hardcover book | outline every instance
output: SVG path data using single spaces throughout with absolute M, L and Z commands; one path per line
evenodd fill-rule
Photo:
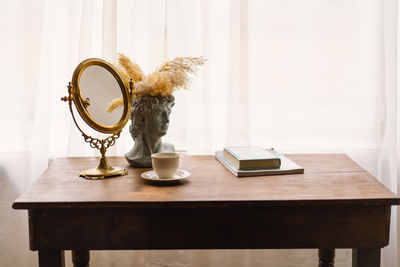
M 216 159 L 233 174 L 238 177 L 262 176 L 274 175 L 291 174 L 300 174 L 304 173 L 304 168 L 303 168 L 285 156 L 279 153 L 273 149 L 266 149 L 271 153 L 280 158 L 281 162 L 281 166 L 279 168 L 269 169 L 262 169 L 242 170 L 238 169 L 227 160 L 225 158 L 222 151 L 216 151 L 215 154 Z
M 226 160 L 236 168 L 241 170 L 260 169 L 264 169 L 279 168 L 281 164 L 281 159 L 274 154 L 267 150 L 261 147 L 255 146 L 238 146 L 234 147 L 225 147 L 223 151 L 223 155 Z

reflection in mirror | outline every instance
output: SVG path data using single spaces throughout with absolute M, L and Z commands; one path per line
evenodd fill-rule
M 113 126 L 119 122 L 122 118 L 123 112 L 123 106 L 116 109 L 111 113 L 106 111 L 108 103 L 114 99 L 121 97 L 121 89 L 116 79 L 110 71 L 101 66 L 96 65 L 92 65 L 83 70 L 80 77 L 79 84 L 81 95 L 83 99 L 89 99 L 89 104 L 86 108 L 93 120 L 102 125 L 107 126 Z

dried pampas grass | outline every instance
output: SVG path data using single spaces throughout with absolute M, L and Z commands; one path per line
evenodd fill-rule
M 121 96 L 120 98 L 112 100 L 108 105 L 106 111 L 110 113 L 120 106 L 124 105 L 123 104 L 123 97 Z
M 174 88 L 180 87 L 186 89 L 187 89 L 190 84 L 191 80 L 189 75 L 197 72 L 199 66 L 203 65 L 206 61 L 206 59 L 202 57 L 177 57 L 174 59 L 166 62 L 154 73 L 166 74 Z
M 131 61 L 130 58 L 121 53 L 119 53 L 118 61 L 119 65 L 121 71 L 122 70 L 126 77 L 123 78 L 128 78 L 128 82 L 131 78 L 134 82 L 139 82 L 143 80 L 145 76 L 142 70 L 139 65 L 135 62 Z
M 126 56 L 120 53 L 118 60 L 119 65 L 117 66 L 121 73 L 126 83 L 128 84 L 131 78 L 134 82 L 134 87 L 132 93 L 132 98 L 139 98 L 149 96 L 171 96 L 175 90 L 180 89 L 178 88 L 188 89 L 191 82 L 191 75 L 195 74 L 198 70 L 198 67 L 202 65 L 206 62 L 206 59 L 202 57 L 177 57 L 172 60 L 168 60 L 152 73 L 146 76 L 138 64 L 132 61 Z M 123 104 L 122 98 L 111 101 L 107 109 L 108 112 L 112 112 L 116 107 Z
M 199 66 L 203 65 L 206 61 L 206 59 L 202 57 L 177 57 L 172 60 L 167 61 L 163 64 L 154 72 L 146 76 L 138 65 L 130 60 L 126 55 L 119 54 L 119 66 L 127 75 L 126 83 L 131 79 L 135 82 L 133 92 L 133 97 L 136 98 L 148 96 L 155 96 L 159 95 L 166 96 L 172 95 L 175 90 L 181 88 L 188 89 L 191 81 L 191 75 L 196 73 Z

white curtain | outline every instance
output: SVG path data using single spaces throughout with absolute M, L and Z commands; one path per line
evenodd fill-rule
M 28 251 L 27 217 L 25 212 L 11 210 L 11 204 L 45 169 L 52 158 L 62 156 L 91 156 L 99 154 L 86 144 L 73 124 L 66 104 L 59 99 L 67 93 L 67 85 L 76 66 L 85 58 L 99 57 L 115 63 L 117 52 L 122 52 L 138 62 L 146 72 L 151 72 L 167 57 L 198 55 L 208 58 L 208 62 L 200 70 L 189 91 L 176 91 L 176 103 L 170 118 L 170 128 L 165 139 L 175 144 L 176 148 L 190 154 L 210 154 L 226 145 L 257 145 L 272 147 L 286 153 L 345 152 L 397 194 L 399 183 L 399 116 L 397 36 L 398 32 L 398 6 L 396 0 L 302 0 L 250 0 L 151 0 L 21 1 L 0 1 L 1 71 L 0 117 L 1 121 L 0 146 L 0 261 L 8 266 L 36 266 L 36 254 Z M 166 251 L 92 252 L 93 266 L 266 266 L 315 266 L 316 250 L 266 251 Z M 382 266 L 398 266 L 398 260 L 397 211 L 393 208 L 390 246 L 383 250 Z M 127 129 L 108 154 L 122 156 L 133 144 Z M 350 250 L 341 250 L 337 256 L 337 266 L 350 266 Z

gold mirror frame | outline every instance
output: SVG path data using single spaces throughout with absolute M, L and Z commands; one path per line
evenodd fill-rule
M 131 109 L 131 99 L 130 95 L 132 90 L 133 84 L 132 80 L 129 84 L 129 92 L 122 77 L 116 68 L 104 60 L 96 58 L 90 58 L 83 61 L 78 65 L 73 74 L 72 79 L 68 86 L 68 97 L 62 97 L 61 100 L 69 103 L 69 107 L 75 124 L 84 137 L 85 142 L 89 143 L 92 148 L 96 148 L 100 150 L 101 156 L 99 164 L 96 168 L 87 170 L 81 173 L 80 176 L 89 179 L 95 180 L 115 176 L 126 175 L 127 171 L 123 168 L 119 167 L 113 167 L 109 164 L 105 155 L 107 148 L 115 144 L 115 140 L 119 137 L 122 130 L 129 120 Z M 90 100 L 82 97 L 81 91 L 79 85 L 80 78 L 84 70 L 90 66 L 94 66 L 94 65 L 103 67 L 109 71 L 118 82 L 123 98 L 123 113 L 119 121 L 114 126 L 106 126 L 98 123 L 91 117 L 86 108 L 90 104 Z M 72 106 L 73 101 L 79 114 L 88 125 L 95 130 L 100 132 L 112 135 L 103 140 L 92 137 L 84 133 L 82 129 L 79 126 L 75 118 Z
M 131 103 L 128 90 L 126 85 L 121 76 L 116 68 L 107 62 L 101 59 L 94 58 L 90 58 L 85 60 L 78 65 L 73 74 L 72 79 L 72 86 L 73 90 L 72 95 L 74 98 L 75 105 L 80 115 L 85 122 L 91 127 L 97 131 L 108 134 L 115 133 L 123 129 L 123 128 L 127 123 L 130 117 L 130 113 Z M 95 121 L 87 111 L 86 106 L 89 104 L 87 100 L 82 97 L 81 90 L 79 84 L 81 76 L 84 70 L 89 67 L 94 65 L 103 67 L 109 71 L 114 77 L 117 81 L 121 89 L 121 93 L 123 97 L 123 105 L 124 109 L 120 121 L 116 124 L 112 126 L 105 126 L 100 124 Z

